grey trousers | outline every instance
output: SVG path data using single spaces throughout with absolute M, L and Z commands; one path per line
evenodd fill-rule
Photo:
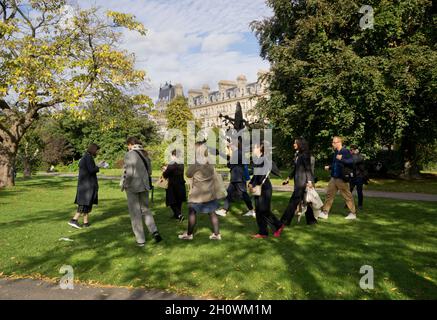
M 152 214 L 148 207 L 149 202 L 149 198 L 148 191 L 137 193 L 126 191 L 128 203 L 128 207 L 131 220 L 132 228 L 136 238 L 137 243 L 145 243 L 145 236 L 143 224 L 143 215 L 146 226 L 151 234 L 158 231 Z

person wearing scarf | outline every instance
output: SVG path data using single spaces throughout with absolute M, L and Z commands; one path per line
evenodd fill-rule
M 145 236 L 143 222 L 143 216 L 146 225 L 156 242 L 163 240 L 159 233 L 153 216 L 149 208 L 149 191 L 152 189 L 151 178 L 152 169 L 151 162 L 142 146 L 141 142 L 137 138 L 131 137 L 127 139 L 128 152 L 125 154 L 124 163 L 124 173 L 121 182 L 121 189 L 126 192 L 130 217 L 133 231 L 138 245 L 141 247 L 145 245 Z

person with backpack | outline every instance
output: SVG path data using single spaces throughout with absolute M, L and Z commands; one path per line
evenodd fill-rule
M 356 186 L 358 198 L 358 210 L 363 210 L 363 185 L 368 183 L 368 174 L 364 164 L 364 159 L 359 150 L 357 145 L 351 145 L 350 150 L 352 155 L 353 163 L 353 176 L 350 181 L 350 188 L 351 194 Z
M 335 197 L 338 191 L 339 191 L 350 211 L 348 215 L 345 219 L 352 220 L 356 219 L 356 210 L 353 197 L 349 185 L 349 180 L 353 174 L 352 170 L 353 162 L 352 156 L 349 150 L 343 147 L 343 140 L 341 137 L 335 136 L 332 141 L 332 145 L 334 152 L 332 159 L 332 164 L 329 166 L 325 166 L 325 170 L 330 170 L 331 176 L 327 189 L 325 201 L 322 211 L 319 215 L 318 219 L 327 219 Z
M 283 214 L 281 220 L 285 225 L 289 226 L 299 205 L 304 201 L 305 192 L 307 187 L 313 187 L 314 181 L 314 177 L 310 151 L 307 141 L 303 138 L 299 138 L 294 141 L 293 147 L 296 152 L 294 162 L 294 166 L 293 170 L 287 179 L 283 183 L 283 185 L 288 184 L 290 178 L 294 178 L 294 190 L 287 207 Z M 305 211 L 306 221 L 308 225 L 318 223 L 315 217 L 311 206 L 307 206 L 307 210 Z
M 145 244 L 145 236 L 143 222 L 143 215 L 146 225 L 156 242 L 160 242 L 162 239 L 159 233 L 152 214 L 149 208 L 149 193 L 153 188 L 151 176 L 152 170 L 151 161 L 139 140 L 134 137 L 127 138 L 127 146 L 129 151 L 125 154 L 124 161 L 124 174 L 120 183 L 122 191 L 126 191 L 128 206 L 132 227 L 138 246 L 143 247 Z
M 229 148 L 230 153 L 227 157 L 227 166 L 230 170 L 230 182 L 227 189 L 227 196 L 224 202 L 224 205 L 222 209 L 216 211 L 216 215 L 217 214 L 221 216 L 226 216 L 229 210 L 231 203 L 233 199 L 238 197 L 243 199 L 249 211 L 243 216 L 255 217 L 255 212 L 252 203 L 251 199 L 247 191 L 246 183 L 250 178 L 248 171 L 248 167 L 243 160 L 244 158 L 241 141 L 237 141 L 237 145 L 231 144 Z

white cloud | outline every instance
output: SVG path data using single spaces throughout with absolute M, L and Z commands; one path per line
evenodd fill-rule
M 134 32 L 126 31 L 123 47 L 136 55 L 138 67 L 146 70 L 151 81 L 151 86 L 146 92 L 155 100 L 158 94 L 159 86 L 169 80 L 173 83 L 182 83 L 185 92 L 192 88 L 198 88 L 207 83 L 214 88 L 219 80 L 224 79 L 234 80 L 239 74 L 245 74 L 249 81 L 255 81 L 258 69 L 268 69 L 268 64 L 259 57 L 258 52 L 235 51 L 248 41 L 243 34 L 251 32 L 249 25 L 251 21 L 258 20 L 271 15 L 271 11 L 265 4 L 264 0 L 136 0 L 119 1 L 117 0 L 91 1 L 80 0 L 79 4 L 83 7 L 94 5 L 100 6 L 104 10 L 113 10 L 133 14 L 143 23 L 148 30 L 147 36 L 143 37 Z
M 211 34 L 205 37 L 202 44 L 201 51 L 206 52 L 221 52 L 226 51 L 231 44 L 244 40 L 242 34 L 232 33 L 230 34 Z

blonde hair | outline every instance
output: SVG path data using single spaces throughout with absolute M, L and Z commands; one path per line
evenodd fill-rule
M 333 140 L 336 139 L 338 139 L 342 144 L 344 142 L 344 138 L 340 136 L 335 136 L 334 135 Z

